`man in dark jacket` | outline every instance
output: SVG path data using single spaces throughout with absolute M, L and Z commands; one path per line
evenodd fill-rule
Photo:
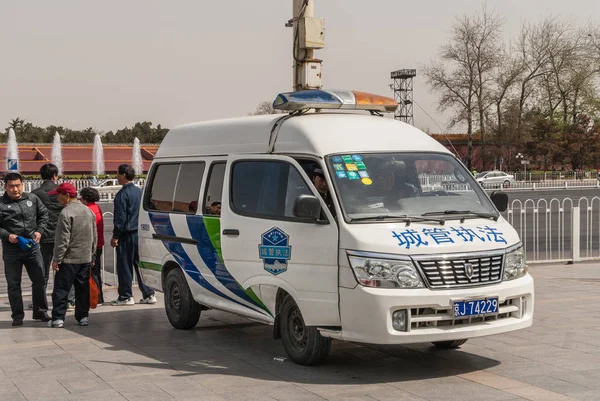
M 42 202 L 47 209 L 49 214 L 48 223 L 45 229 L 41 234 L 42 235 L 40 243 L 42 256 L 44 264 L 45 285 L 44 289 L 46 293 L 49 278 L 51 261 L 52 262 L 55 237 L 55 230 L 58 218 L 63 207 L 59 202 L 56 195 L 49 195 L 48 193 L 56 189 L 58 185 L 56 183 L 58 176 L 58 168 L 54 164 L 46 163 L 40 169 L 40 175 L 43 181 L 40 187 L 32 191 Z M 29 309 L 32 309 L 33 305 L 29 305 Z
M 132 290 L 133 271 L 135 271 L 139 287 L 143 297 L 139 303 L 146 304 L 156 304 L 155 292 L 144 284 L 139 271 L 138 234 L 138 217 L 142 195 L 141 189 L 134 185 L 135 171 L 130 165 L 124 164 L 118 167 L 117 180 L 123 186 L 115 197 L 114 203 L 113 236 L 111 240 L 111 246 L 116 247 L 117 259 L 118 289 L 119 298 L 111 301 L 111 305 L 134 305 Z
M 21 288 L 22 268 L 24 264 L 32 284 L 33 312 L 33 319 L 48 322 L 50 318 L 47 313 L 48 308 L 44 290 L 44 281 L 43 260 L 38 244 L 48 222 L 48 211 L 37 196 L 23 192 L 22 175 L 12 172 L 4 176 L 5 192 L 0 201 L 0 238 L 2 242 L 2 252 L 13 322 L 12 326 L 19 326 L 23 324 L 24 314 Z M 20 240 L 24 242 L 31 240 L 35 241 L 33 247 L 23 249 L 19 244 Z

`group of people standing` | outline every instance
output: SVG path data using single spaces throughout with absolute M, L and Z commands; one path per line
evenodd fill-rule
M 81 189 L 78 197 L 76 188 L 70 183 L 57 184 L 58 170 L 55 165 L 49 163 L 41 166 L 40 173 L 43 184 L 31 193 L 23 192 L 23 176 L 14 172 L 6 174 L 3 178 L 5 185 L 5 193 L 0 199 L 0 236 L 13 326 L 21 326 L 25 315 L 22 298 L 21 285 L 22 269 L 24 265 L 32 284 L 32 319 L 49 323 L 50 327 L 63 328 L 67 311 L 74 304 L 75 318 L 80 326 L 87 326 L 90 306 L 90 291 L 89 282 L 91 276 L 99 289 L 98 304 L 104 304 L 101 275 L 101 258 L 104 245 L 104 226 L 102 212 L 96 202 L 100 199 L 98 191 L 89 187 Z M 118 170 L 117 179 L 123 187 L 115 197 L 114 220 L 114 230 L 111 245 L 117 248 L 117 269 L 119 285 L 119 298 L 111 302 L 111 305 L 132 305 L 132 278 L 134 269 L 144 298 L 139 303 L 151 304 L 156 303 L 154 292 L 143 284 L 137 265 L 139 261 L 137 237 L 138 213 L 141 201 L 141 190 L 132 183 L 136 173 L 130 165 L 121 165 Z M 55 272 L 52 296 L 52 316 L 48 314 L 46 291 L 51 268 Z

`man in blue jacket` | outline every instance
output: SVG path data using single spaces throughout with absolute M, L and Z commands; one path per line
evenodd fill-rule
M 139 262 L 138 243 L 138 217 L 142 195 L 141 189 L 134 185 L 135 172 L 131 165 L 123 164 L 118 167 L 117 180 L 123 186 L 116 196 L 114 202 L 113 236 L 111 240 L 111 246 L 116 247 L 117 259 L 118 291 L 118 299 L 111 301 L 111 305 L 134 305 L 132 290 L 133 271 L 135 271 L 140 290 L 143 297 L 139 302 L 145 304 L 153 304 L 157 302 L 153 290 L 144 285 L 138 266 Z
M 48 211 L 39 198 L 35 195 L 24 192 L 22 178 L 20 174 L 13 172 L 4 175 L 5 192 L 0 199 L 0 238 L 2 242 L 2 252 L 10 306 L 12 312 L 13 326 L 22 326 L 24 317 L 24 312 L 21 289 L 22 269 L 24 264 L 32 284 L 33 314 L 33 320 L 49 321 L 51 317 L 47 315 L 48 306 L 45 294 L 43 261 L 39 244 L 48 222 Z M 29 247 L 21 247 L 19 241 L 25 244 L 29 242 Z

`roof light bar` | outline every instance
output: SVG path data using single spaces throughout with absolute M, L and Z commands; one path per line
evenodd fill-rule
M 302 91 L 283 93 L 278 95 L 273 104 L 274 109 L 289 111 L 293 111 L 307 109 L 334 109 L 357 110 L 364 110 L 384 112 L 394 112 L 399 105 L 394 99 L 367 93 L 355 91 L 333 90 L 307 90 Z

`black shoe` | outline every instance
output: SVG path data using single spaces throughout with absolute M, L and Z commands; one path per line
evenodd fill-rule
M 14 319 L 12 323 L 13 328 L 15 326 L 19 326 L 23 325 L 23 319 Z
M 38 321 L 45 322 L 51 321 L 52 319 L 47 313 L 43 313 L 45 314 L 38 316 L 34 316 L 33 319 Z

